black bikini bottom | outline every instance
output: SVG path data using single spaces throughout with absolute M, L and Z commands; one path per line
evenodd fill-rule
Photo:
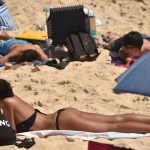
M 37 109 L 35 109 L 35 112 L 26 120 L 22 122 L 17 124 L 16 127 L 18 133 L 22 132 L 26 132 L 30 131 L 31 126 L 34 124 L 36 117 L 37 112 L 44 114 L 44 113 L 41 112 Z M 56 122 L 56 129 L 59 130 L 60 129 L 59 126 L 59 117 L 61 113 L 62 112 L 66 109 L 60 109 L 57 111 Z
M 56 122 L 56 129 L 59 130 L 60 129 L 59 126 L 59 119 L 61 112 L 62 112 L 66 109 L 60 109 L 57 111 Z

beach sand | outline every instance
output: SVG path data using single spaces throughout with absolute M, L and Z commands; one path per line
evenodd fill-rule
M 111 64 L 111 59 L 108 50 L 100 49 L 101 53 L 95 62 L 72 62 L 63 70 L 58 70 L 54 68 L 46 66 L 40 66 L 40 71 L 33 73 L 31 66 L 24 66 L 8 70 L 0 69 L 1 78 L 5 79 L 11 82 L 14 92 L 19 96 L 35 107 L 46 113 L 48 112 L 52 113 L 58 109 L 66 107 L 73 107 L 85 111 L 98 113 L 112 115 L 112 114 L 131 113 L 150 115 L 150 98 L 145 96 L 134 94 L 125 93 L 123 94 L 115 94 L 112 90 L 116 84 L 115 79 L 117 77 L 127 69 L 125 68 L 117 67 Z M 41 25 L 45 24 L 45 15 L 43 11 L 44 6 L 58 6 L 79 4 L 83 4 L 94 10 L 96 16 L 102 21 L 102 25 L 97 28 L 97 33 L 102 34 L 108 31 L 115 32 L 119 34 L 123 34 L 132 30 L 136 30 L 141 32 L 148 33 L 150 28 L 150 9 L 149 0 L 105 0 L 101 1 L 97 0 L 70 0 L 66 1 L 60 0 L 6 0 L 11 14 L 19 28 L 18 30 L 22 32 L 28 29 L 34 29 L 37 23 Z M 30 150 L 47 150 L 51 149 L 60 150 L 87 150 L 87 146 L 88 142 L 77 139 L 70 143 L 65 137 L 59 136 L 52 136 L 45 138 L 36 138 L 36 143 Z M 113 140 L 101 139 L 96 139 L 96 141 L 113 144 L 119 146 L 130 148 L 137 150 L 150 150 L 150 137 L 144 137 L 146 138 L 128 139 L 117 139 Z M 15 150 L 20 149 L 15 146 L 5 146 L 0 148 L 0 149 L 9 150 L 13 149 Z

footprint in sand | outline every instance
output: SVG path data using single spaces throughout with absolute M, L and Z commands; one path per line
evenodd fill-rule
M 71 87 L 69 91 L 72 93 L 76 93 L 76 89 L 72 87 Z
M 37 104 L 39 107 L 43 107 L 43 104 L 39 101 L 38 100 Z
M 144 0 L 135 0 L 135 1 L 143 3 L 145 3 Z
M 41 79 L 40 82 L 42 85 L 47 83 L 47 81 L 43 79 Z
M 61 81 L 57 83 L 59 85 L 63 85 L 72 83 L 68 80 L 64 81 Z
M 143 101 L 149 101 L 149 98 L 145 96 L 144 96 L 142 100 Z
M 34 90 L 34 95 L 38 95 L 38 91 Z
M 32 106 L 35 106 L 36 105 L 40 107 L 43 107 L 44 105 L 42 102 L 38 101 L 34 101 L 32 104 Z
M 36 79 L 31 79 L 31 82 L 39 84 L 38 83 L 40 82 Z
M 78 101 L 77 97 L 75 96 L 73 97 L 74 101 Z
M 20 75 L 18 74 L 15 75 L 17 76 L 15 77 L 20 78 Z
M 84 93 L 88 94 L 89 92 L 89 90 L 85 88 L 83 90 Z
M 20 82 L 20 80 L 16 79 L 15 78 L 14 82 Z
M 132 108 L 122 105 L 120 105 L 119 108 L 122 109 L 130 109 Z
M 50 89 L 48 89 L 44 88 L 45 89 L 41 89 L 43 90 L 41 91 L 50 92 Z
M 114 102 L 114 99 L 102 99 L 103 102 L 108 102 L 106 103 L 110 102 Z
M 116 3 L 116 0 L 112 0 L 113 3 Z
M 24 85 L 24 88 L 27 90 L 32 91 L 32 89 L 31 85 Z
M 145 7 L 141 6 L 142 11 L 147 11 L 147 9 Z

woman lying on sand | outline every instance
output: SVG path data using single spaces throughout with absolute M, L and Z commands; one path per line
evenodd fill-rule
M 10 83 L 5 80 L 1 79 L 0 80 L 0 104 L 3 110 L 4 115 L 6 119 L 7 120 L 8 120 L 12 127 L 16 132 L 23 132 L 37 130 L 42 130 L 55 129 L 60 130 L 58 129 L 65 130 L 76 130 L 80 131 L 99 132 L 105 132 L 109 131 L 120 132 L 128 132 L 143 133 L 150 132 L 150 116 L 142 115 L 131 114 L 111 115 L 103 115 L 85 112 L 72 108 L 67 108 L 61 109 L 51 114 L 44 114 L 37 110 L 17 96 L 13 93 Z

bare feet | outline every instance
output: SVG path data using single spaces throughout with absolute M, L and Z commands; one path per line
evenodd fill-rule
M 5 63 L 5 70 L 13 69 L 12 68 L 12 64 L 9 63 Z
M 0 40 L 6 40 L 14 38 L 14 37 L 10 32 L 6 31 L 1 31 L 0 34 Z

